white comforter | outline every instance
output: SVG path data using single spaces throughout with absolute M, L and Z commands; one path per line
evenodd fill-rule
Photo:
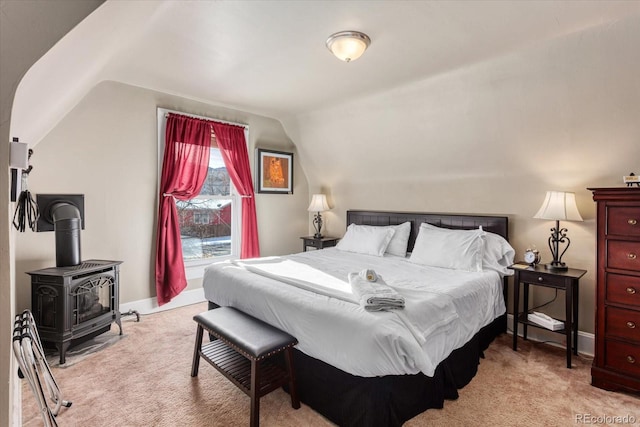
M 476 273 L 421 266 L 409 262 L 404 258 L 391 256 L 379 257 L 345 252 L 332 248 L 280 257 L 274 257 L 212 264 L 206 268 L 203 285 L 206 299 L 223 306 L 233 306 L 295 336 L 299 342 L 297 348 L 305 353 L 351 374 L 365 377 L 422 373 L 432 376 L 438 364 L 455 349 L 463 345 L 483 327 L 505 312 L 501 277 L 494 271 Z M 373 268 L 386 283 L 405 298 L 405 309 L 386 312 L 370 312 L 361 307 L 350 289 L 347 274 Z

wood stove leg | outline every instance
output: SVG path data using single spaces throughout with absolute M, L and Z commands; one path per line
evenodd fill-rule
M 124 313 L 120 313 L 120 316 L 121 318 L 127 316 L 135 315 L 136 317 L 136 322 L 140 322 L 140 315 L 138 311 L 131 309 Z
M 119 329 L 119 335 L 123 335 L 122 328 L 121 320 L 121 316 L 119 311 L 115 311 L 114 316 L 114 320 L 117 325 L 118 325 Z
M 65 341 L 67 342 L 57 343 L 55 344 L 60 356 L 60 365 L 63 365 L 66 361 L 66 352 L 70 346 L 71 342 L 72 341 Z

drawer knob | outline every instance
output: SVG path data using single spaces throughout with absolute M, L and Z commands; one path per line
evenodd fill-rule
M 630 253 L 626 256 L 628 256 L 628 259 L 635 260 L 637 257 L 637 255 L 633 253 Z
M 635 225 L 637 224 L 637 220 L 635 219 L 628 219 L 628 221 L 627 221 L 629 225 Z
M 633 364 L 637 361 L 636 360 L 633 356 L 629 355 L 628 355 L 626 359 L 629 363 Z
M 537 280 L 539 281 L 537 282 L 543 282 L 544 280 L 544 278 L 540 276 L 539 276 Z
M 626 324 L 627 327 L 631 329 L 635 329 L 636 328 L 636 324 L 632 321 L 628 321 Z
M 627 293 L 632 295 L 636 293 L 636 289 L 632 287 L 627 287 L 626 290 Z

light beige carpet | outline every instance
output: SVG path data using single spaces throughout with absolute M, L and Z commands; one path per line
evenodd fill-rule
M 203 303 L 141 317 L 141 323 L 136 323 L 134 318 L 123 319 L 124 338 L 66 368 L 52 367 L 55 377 L 62 390 L 64 399 L 73 401 L 72 407 L 61 411 L 57 419 L 62 426 L 246 426 L 249 420 L 249 398 L 234 386 L 207 363 L 201 363 L 199 376 L 191 379 L 190 371 L 196 328 L 192 316 L 207 309 Z M 582 357 L 574 358 L 573 369 L 565 369 L 564 350 L 546 345 L 520 341 L 518 353 L 511 350 L 511 335 L 503 335 L 492 344 L 481 361 L 478 374 L 461 392 L 458 400 L 445 402 L 444 409 L 430 409 L 407 422 L 405 426 L 569 426 L 582 424 L 577 417 L 590 420 L 590 425 L 614 424 L 611 417 L 624 416 L 635 417 L 635 423 L 640 425 L 640 398 L 624 394 L 604 391 L 590 385 L 590 360 Z M 328 426 L 333 425 L 303 403 L 299 411 L 291 408 L 289 395 L 280 389 L 261 399 L 260 423 L 264 426 Z M 31 391 L 25 382 L 23 386 L 23 426 L 41 426 L 42 422 Z

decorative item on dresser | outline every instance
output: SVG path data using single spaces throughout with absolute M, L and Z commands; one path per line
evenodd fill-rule
M 640 393 L 640 188 L 617 187 L 619 188 L 589 188 L 593 193 L 593 198 L 597 205 L 597 272 L 596 313 L 596 335 L 595 356 L 592 368 L 592 385 L 608 390 Z

